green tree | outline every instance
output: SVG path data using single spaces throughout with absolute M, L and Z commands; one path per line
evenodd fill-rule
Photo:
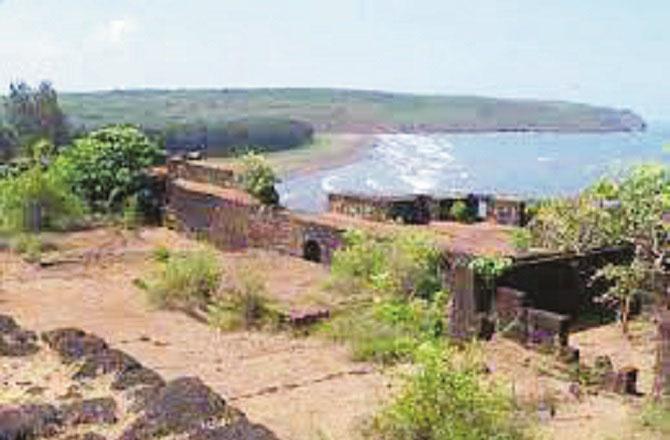
M 112 126 L 95 131 L 84 137 L 77 140 L 56 159 L 54 167 L 65 175 L 70 181 L 74 191 L 83 197 L 94 210 L 107 212 L 119 209 L 127 198 L 137 194 L 142 204 L 142 197 L 151 197 L 144 194 L 149 179 L 148 172 L 149 168 L 159 163 L 164 154 L 159 147 L 137 128 L 130 126 Z
M 34 89 L 24 82 L 11 83 L 10 90 L 5 106 L 8 121 L 16 130 L 22 143 L 30 143 L 37 139 L 42 138 L 46 139 L 57 146 L 63 145 L 68 142 L 68 129 L 65 116 L 59 104 L 57 93 L 50 82 L 44 81 L 39 84 L 38 88 Z
M 241 157 L 242 167 L 242 173 L 240 177 L 240 183 L 245 190 L 259 199 L 262 203 L 270 205 L 275 205 L 279 203 L 279 196 L 275 187 L 279 180 L 274 171 L 263 155 L 250 152 Z
M 601 299 L 605 301 L 612 299 L 618 304 L 620 311 L 620 317 L 623 333 L 627 334 L 631 307 L 631 304 L 635 297 L 641 293 L 647 281 L 648 267 L 641 261 L 636 259 L 629 265 L 617 265 L 609 264 L 598 270 L 593 277 L 595 279 L 606 279 L 611 285 Z
M 15 129 L 11 126 L 6 124 L 0 123 L 0 161 L 8 161 L 16 155 L 19 143 L 18 140 L 18 135 Z

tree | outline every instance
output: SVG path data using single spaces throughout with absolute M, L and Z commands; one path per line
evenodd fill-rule
M 0 161 L 6 162 L 13 158 L 16 155 L 18 147 L 18 135 L 15 129 L 11 126 L 4 124 L 0 123 Z
M 642 261 L 636 259 L 629 265 L 617 265 L 609 264 L 598 270 L 593 278 L 596 279 L 605 279 L 612 285 L 600 299 L 606 302 L 611 299 L 617 304 L 620 310 L 620 317 L 623 333 L 628 334 L 628 325 L 632 302 L 645 286 L 647 280 L 648 268 Z
M 42 81 L 36 90 L 32 88 L 25 82 L 12 83 L 6 103 L 6 111 L 8 122 L 15 128 L 22 143 L 31 143 L 36 139 L 43 138 L 58 146 L 66 144 L 68 140 L 68 129 L 65 116 L 59 105 L 57 93 L 50 82 Z
M 151 140 L 137 128 L 132 126 L 112 126 L 92 132 L 88 136 L 78 139 L 57 158 L 53 166 L 71 182 L 74 192 L 82 196 L 94 210 L 107 212 L 120 208 L 126 198 L 136 195 L 140 197 L 139 204 L 143 203 L 142 197 L 152 197 L 144 194 L 148 180 L 148 169 L 160 162 L 164 152 Z
M 253 153 L 247 153 L 242 158 L 242 166 L 243 170 L 240 179 L 240 183 L 245 190 L 260 200 L 263 204 L 274 205 L 279 204 L 279 196 L 276 190 L 275 186 L 279 181 L 274 171 L 265 158 L 261 155 Z

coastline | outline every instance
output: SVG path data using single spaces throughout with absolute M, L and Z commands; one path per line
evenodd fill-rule
M 345 166 L 354 163 L 364 156 L 373 146 L 376 135 L 368 133 L 324 133 L 319 135 L 312 144 L 298 149 L 267 154 L 267 158 L 275 168 L 282 179 L 291 179 Z

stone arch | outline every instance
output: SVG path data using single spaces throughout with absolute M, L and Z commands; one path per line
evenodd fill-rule
M 308 261 L 316 262 L 317 263 L 321 263 L 323 258 L 323 253 L 320 245 L 315 239 L 309 239 L 305 241 L 303 248 L 303 258 Z

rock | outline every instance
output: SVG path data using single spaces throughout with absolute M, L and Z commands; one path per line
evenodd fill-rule
M 129 355 L 119 350 L 105 348 L 86 355 L 82 366 L 72 378 L 78 380 L 86 378 L 94 378 L 100 375 L 123 372 L 132 369 L 141 368 L 141 364 L 135 359 Z
M 141 366 L 140 367 L 127 370 L 118 373 L 114 381 L 111 385 L 111 390 L 126 390 L 136 386 L 157 387 L 161 387 L 166 384 L 160 375 L 154 371 L 145 367 Z
M 83 400 L 62 406 L 60 410 L 63 420 L 66 425 L 73 426 L 84 424 L 113 424 L 117 422 L 117 405 L 114 399 L 110 397 L 99 398 Z
M 106 439 L 103 435 L 93 432 L 86 432 L 88 433 L 80 434 L 75 434 L 65 437 L 64 440 L 106 440 Z
M 188 437 L 188 440 L 279 440 L 271 431 L 262 425 L 250 423 L 243 415 L 233 422 L 224 426 L 197 430 Z
M 81 359 L 86 356 L 94 354 L 107 349 L 107 345 L 104 340 L 94 335 L 88 334 L 79 329 L 73 328 L 64 328 L 43 333 L 42 338 L 47 344 L 52 349 L 59 353 L 64 362 L 70 363 Z
M 136 420 L 121 436 L 122 440 L 146 439 L 159 435 L 165 435 L 185 433 L 205 428 L 207 424 L 219 419 L 227 414 L 227 406 L 224 400 L 197 378 L 185 377 L 176 379 L 148 394 L 143 412 Z
M 0 333 L 10 333 L 20 329 L 15 320 L 11 316 L 0 314 Z
M 67 392 L 63 395 L 57 397 L 57 399 L 62 400 L 80 399 L 83 397 L 80 391 L 79 392 L 79 387 L 75 384 L 68 386 Z
M 4 406 L 0 406 L 0 440 L 24 440 L 30 438 L 42 436 L 49 436 L 55 434 L 58 430 L 62 423 L 60 415 L 56 408 L 51 405 L 25 405 L 16 407 Z
M 29 356 L 39 351 L 39 347 L 36 344 L 37 338 L 34 332 L 27 331 L 16 328 L 13 330 L 0 332 L 0 356 L 15 357 Z

